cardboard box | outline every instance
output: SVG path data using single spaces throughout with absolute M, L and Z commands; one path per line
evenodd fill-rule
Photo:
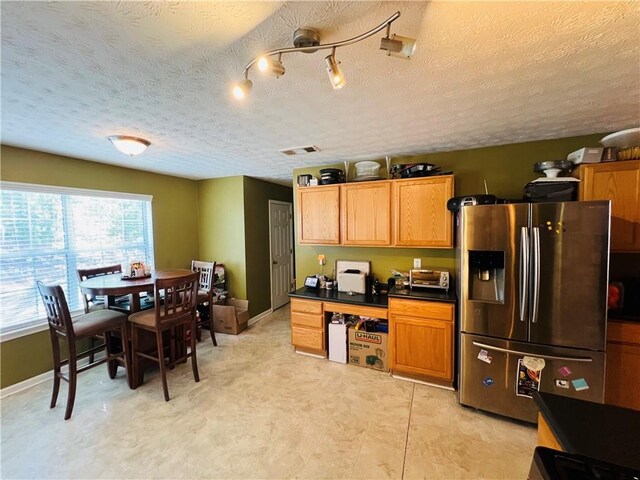
M 230 298 L 226 300 L 226 305 L 212 305 L 213 323 L 214 332 L 237 335 L 246 329 L 249 321 L 248 300 Z
M 386 372 L 389 372 L 388 359 L 388 334 L 379 332 L 367 332 L 360 330 L 357 331 L 353 328 L 349 328 L 349 363 Z

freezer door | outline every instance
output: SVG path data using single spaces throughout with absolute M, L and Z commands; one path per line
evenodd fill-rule
M 539 380 L 537 388 L 542 391 L 594 402 L 602 403 L 604 398 L 605 353 L 601 352 L 533 345 L 522 342 L 506 341 L 485 337 L 461 334 L 461 362 L 459 400 L 461 404 L 502 415 L 534 423 L 536 422 L 537 408 L 533 399 L 529 395 L 536 386 L 536 376 Z M 545 364 L 539 375 L 530 374 L 522 362 L 525 356 L 543 359 Z
M 600 350 L 605 350 L 609 246 L 609 221 L 610 203 L 606 201 L 593 202 L 533 203 L 531 213 L 532 232 L 531 236 L 530 327 L 529 340 L 533 343 Z
M 501 205 L 467 206 L 461 208 L 458 229 L 459 248 L 457 248 L 460 291 L 460 319 L 461 331 L 504 338 L 527 340 L 527 282 L 528 222 L 529 211 L 528 204 L 507 204 Z M 482 255 L 486 252 L 490 254 L 504 255 L 504 268 L 490 271 L 488 278 L 481 279 L 477 268 L 473 267 L 473 255 Z

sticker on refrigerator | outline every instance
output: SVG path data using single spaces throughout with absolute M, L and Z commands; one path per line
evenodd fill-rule
M 492 357 L 488 355 L 488 351 L 481 349 L 477 357 L 480 360 L 486 363 L 490 364 L 492 360 Z
M 557 370 L 562 376 L 567 377 L 570 375 L 571 375 L 572 371 L 566 366 L 563 366 L 557 369 Z
M 486 377 L 482 382 L 485 387 L 490 387 L 496 382 L 490 377 Z
M 580 391 L 589 389 L 589 387 L 585 379 L 584 378 L 580 378 L 571 381 L 576 391 Z
M 555 379 L 555 386 L 558 388 L 568 389 L 569 387 L 569 381 L 565 379 Z
M 541 378 L 541 371 L 534 371 L 526 367 L 523 362 L 523 359 L 518 359 L 517 370 L 516 395 L 518 396 L 532 398 L 533 391 L 539 391 L 539 387 Z
M 522 360 L 522 362 L 526 368 L 535 372 L 540 372 L 544 368 L 546 364 L 544 359 L 536 357 L 526 356 Z

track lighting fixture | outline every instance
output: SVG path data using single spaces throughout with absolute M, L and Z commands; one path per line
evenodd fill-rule
M 339 62 L 336 62 L 335 55 L 335 47 L 331 54 L 325 58 L 327 66 L 327 70 L 333 89 L 340 89 L 346 84 L 346 80 L 342 72 L 339 67 Z
M 249 69 L 256 63 L 259 70 L 276 77 L 284 75 L 285 69 L 281 60 L 283 54 L 294 53 L 313 53 L 319 50 L 332 49 L 332 53 L 325 58 L 327 71 L 333 88 L 340 89 L 346 84 L 346 80 L 335 57 L 336 48 L 342 47 L 354 44 L 368 38 L 386 28 L 386 37 L 381 39 L 380 49 L 386 51 L 388 55 L 404 58 L 408 58 L 415 52 L 416 40 L 411 38 L 394 35 L 390 35 L 391 24 L 401 16 L 399 10 L 381 24 L 366 32 L 350 39 L 326 44 L 320 44 L 320 38 L 318 32 L 310 28 L 298 29 L 294 32 L 294 47 L 276 49 L 265 53 L 249 62 L 244 69 L 244 79 L 236 84 L 233 89 L 233 94 L 236 99 L 241 100 L 248 96 L 253 83 L 248 78 Z

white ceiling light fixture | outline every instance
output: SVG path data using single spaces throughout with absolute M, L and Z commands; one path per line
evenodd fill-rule
M 137 155 L 145 151 L 148 146 L 150 146 L 150 142 L 144 139 L 132 136 L 118 135 L 113 135 L 108 137 L 108 139 L 115 147 L 119 151 L 130 156 Z
M 400 17 L 399 10 L 381 24 L 366 32 L 350 39 L 326 44 L 320 44 L 320 38 L 318 32 L 309 28 L 299 28 L 294 33 L 294 47 L 276 49 L 265 53 L 249 62 L 244 69 L 244 79 L 236 84 L 233 89 L 233 96 L 240 101 L 247 97 L 251 89 L 252 84 L 248 77 L 249 71 L 253 65 L 257 63 L 259 71 L 266 72 L 277 77 L 284 75 L 285 70 L 281 60 L 283 54 L 294 53 L 313 53 L 319 50 L 332 49 L 332 53 L 325 58 L 331 83 L 334 89 L 340 89 L 347 83 L 335 57 L 336 48 L 347 46 L 364 40 L 386 28 L 386 37 L 381 40 L 381 49 L 387 51 L 387 54 L 403 58 L 409 58 L 415 52 L 416 40 L 411 38 L 394 35 L 390 38 L 390 28 L 392 23 Z M 271 57 L 277 56 L 277 60 Z

